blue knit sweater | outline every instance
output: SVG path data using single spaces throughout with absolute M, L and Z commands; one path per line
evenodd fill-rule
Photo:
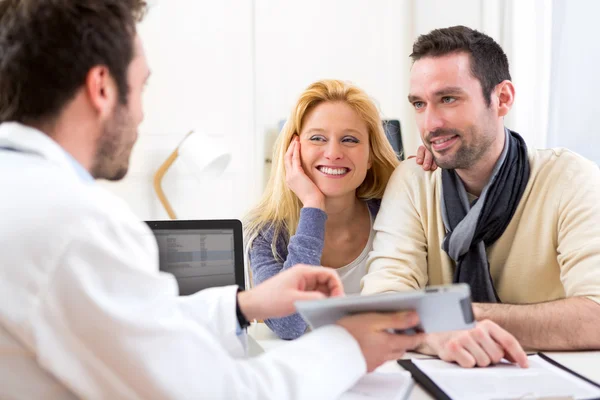
M 272 228 L 266 229 L 259 233 L 252 243 L 249 253 L 249 258 L 253 277 L 254 285 L 258 284 L 280 272 L 297 264 L 320 265 L 324 242 L 327 214 L 322 210 L 315 208 L 302 208 L 300 214 L 300 218 L 296 234 L 291 237 L 286 249 L 286 239 L 282 236 L 277 238 L 276 247 L 278 253 L 286 261 L 282 263 L 274 257 L 271 246 L 274 233 Z M 282 318 L 268 319 L 264 322 L 282 339 L 295 339 L 302 335 L 307 329 L 307 325 L 298 313 Z M 372 217 L 376 216 L 381 203 L 379 199 L 366 201 Z

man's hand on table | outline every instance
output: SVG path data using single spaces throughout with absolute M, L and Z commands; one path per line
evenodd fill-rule
M 527 355 L 515 337 L 495 323 L 489 320 L 484 320 L 477 323 L 476 327 L 470 330 L 428 334 L 425 339 L 424 344 L 416 350 L 427 354 L 435 355 L 448 362 L 455 362 L 465 368 L 484 367 L 498 363 L 504 358 L 525 368 L 528 366 Z

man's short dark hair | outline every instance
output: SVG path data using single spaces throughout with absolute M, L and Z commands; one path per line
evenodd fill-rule
M 146 9 L 146 2 L 142 0 L 0 0 L 0 122 L 9 121 L 31 123 L 54 118 L 84 84 L 88 73 L 94 66 L 106 66 L 116 83 L 120 102 L 126 105 L 128 89 L 127 71 L 134 54 L 134 40 L 136 33 L 136 23 L 142 19 Z
M 413 46 L 413 51 L 410 56 L 414 62 L 425 57 L 436 57 L 463 52 L 469 54 L 471 74 L 480 82 L 484 98 L 488 107 L 491 101 L 491 93 L 498 84 L 505 80 L 511 80 L 507 56 L 499 45 L 490 37 L 476 30 L 463 26 L 455 26 L 447 28 L 434 30 L 427 34 L 419 36 Z

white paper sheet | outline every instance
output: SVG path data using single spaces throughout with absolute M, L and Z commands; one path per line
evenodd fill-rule
M 432 380 L 452 399 L 471 400 L 484 400 L 527 399 L 545 397 L 561 397 L 579 399 L 591 399 L 600 397 L 600 389 L 551 364 L 538 355 L 528 356 L 529 362 L 529 368 L 521 368 L 507 362 L 485 368 L 466 369 L 440 360 L 421 360 L 413 359 L 412 362 Z
M 408 371 L 397 371 L 393 372 L 374 372 L 363 377 L 359 382 L 340 397 L 340 400 L 373 400 L 377 399 L 386 400 L 402 400 L 407 399 L 414 384 L 411 375 Z

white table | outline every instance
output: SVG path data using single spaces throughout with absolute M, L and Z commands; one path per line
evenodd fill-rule
M 545 354 L 560 363 L 583 376 L 596 382 L 600 382 L 600 351 L 589 351 L 585 352 L 545 352 Z M 257 323 L 249 327 L 248 332 L 266 352 L 277 346 L 283 345 L 288 342 L 279 339 L 264 323 Z M 434 399 L 418 384 L 416 384 L 409 398 L 411 400 L 427 400 Z M 378 371 L 394 371 L 401 367 L 395 362 L 388 362 L 380 367 Z M 404 359 L 427 357 L 416 353 L 408 353 L 403 357 Z

